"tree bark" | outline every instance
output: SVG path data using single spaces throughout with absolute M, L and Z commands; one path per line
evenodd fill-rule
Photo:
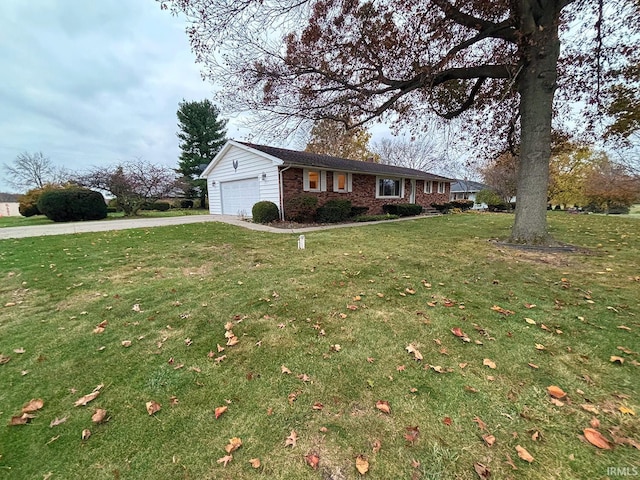
M 548 244 L 550 240 L 547 228 L 547 196 L 551 150 L 551 127 L 554 94 L 557 86 L 557 67 L 560 45 L 558 34 L 558 20 L 560 7 L 553 1 L 541 1 L 543 12 L 531 13 L 529 19 L 535 22 L 533 31 L 522 39 L 524 63 L 519 79 L 521 135 L 515 219 L 511 237 L 511 242 L 527 244 Z

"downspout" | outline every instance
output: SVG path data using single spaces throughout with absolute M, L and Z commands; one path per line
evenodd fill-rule
M 279 178 L 280 190 L 279 194 L 280 198 L 280 213 L 281 221 L 284 221 L 285 216 L 284 207 L 284 193 L 283 188 L 284 190 L 283 181 L 283 172 L 291 168 L 291 165 L 290 165 L 282 169 L 279 169 Z

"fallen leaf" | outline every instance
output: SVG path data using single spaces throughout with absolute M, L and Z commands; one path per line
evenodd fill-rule
M 369 469 L 369 463 L 367 459 L 362 455 L 358 455 L 355 460 L 356 468 L 361 475 L 363 475 L 367 473 Z
M 590 421 L 590 424 L 591 428 L 596 429 L 600 427 L 600 422 L 598 418 L 594 417 L 592 417 Z
M 83 396 L 74 402 L 74 406 L 85 406 L 90 402 L 94 400 L 99 395 L 100 391 L 100 389 L 105 385 L 101 384 L 100 384 L 90 393 L 86 395 Z
M 546 349 L 546 347 L 542 344 L 540 344 L 536 343 L 535 346 L 536 349 L 541 351 Z
M 560 399 L 564 398 L 567 394 L 559 387 L 555 386 L 550 386 L 546 388 L 549 394 L 549 395 L 555 398 Z
M 308 382 L 310 381 L 310 377 L 305 373 L 297 375 L 297 378 L 304 382 Z
M 449 426 L 453 423 L 451 418 L 450 417 L 446 417 L 443 419 L 443 423 L 448 426 Z
M 634 410 L 628 407 L 624 406 L 620 406 L 618 409 L 621 413 L 625 414 L 629 414 L 635 416 L 636 414 Z
M 617 363 L 623 364 L 625 360 L 625 359 L 619 356 L 611 356 L 610 358 L 610 362 L 614 363 L 618 362 Z
M 121 345 L 126 348 L 130 347 L 132 344 L 133 343 L 129 340 L 125 340 L 121 342 Z
M 509 315 L 514 314 L 515 312 L 508 310 L 496 305 L 495 305 L 491 307 L 491 310 L 495 311 L 506 316 Z
M 285 447 L 289 446 L 294 447 L 296 446 L 297 438 L 298 438 L 297 433 L 293 430 L 292 430 L 289 436 L 286 438 L 285 443 Z
M 161 405 L 158 403 L 154 401 L 149 401 L 147 402 L 146 403 L 146 409 L 148 413 L 150 416 L 161 410 Z
M 55 419 L 50 422 L 50 428 L 57 426 L 66 422 L 68 418 L 68 417 L 64 416 L 66 417 L 60 418 L 56 417 Z
M 407 432 L 405 435 L 405 439 L 409 442 L 413 444 L 417 439 L 419 435 L 419 430 L 418 426 L 410 426 L 406 428 Z
M 281 368 L 281 373 L 286 374 L 290 374 L 292 373 L 290 369 L 289 369 L 284 365 L 282 365 Z
M 479 463 L 474 463 L 474 469 L 479 477 L 480 479 L 484 480 L 489 478 L 491 474 L 491 473 L 488 467 L 483 464 Z
M 380 400 L 379 399 L 376 403 L 376 408 L 384 413 L 389 414 L 390 414 L 390 406 L 388 401 Z
M 528 363 L 528 367 L 529 366 L 534 369 L 539 369 L 539 366 L 535 364 L 531 363 Z
M 254 459 L 250 459 L 249 462 L 252 467 L 252 468 L 256 469 L 260 468 L 261 464 L 261 462 L 259 458 L 252 458 Z
M 83 440 L 87 440 L 91 435 L 91 431 L 87 429 L 84 429 L 81 434 L 81 439 Z
M 172 407 L 177 406 L 179 402 L 178 398 L 175 396 L 171 396 L 169 400 Z
M 533 441 L 538 441 L 538 440 L 540 437 L 540 432 L 537 430 L 533 431 L 531 438 Z
M 217 419 L 228 410 L 228 408 L 225 404 L 225 406 L 222 406 L 216 407 L 214 411 L 215 417 Z
M 226 324 L 225 322 L 224 329 L 227 331 L 232 330 L 232 329 L 234 325 L 232 322 L 227 322 Z
M 561 407 L 565 405 L 565 403 L 555 398 L 551 398 L 550 401 L 553 404 L 559 407 Z
M 417 361 L 423 360 L 423 357 L 421 353 L 413 344 L 411 344 L 406 347 L 406 350 L 414 355 L 414 359 Z
M 536 321 L 530 318 L 526 318 L 524 319 L 528 324 L 535 325 L 537 324 Z
M 514 463 L 510 455 L 507 452 L 506 456 L 507 460 L 506 461 L 507 464 L 511 466 L 513 470 L 517 470 L 518 469 L 516 465 Z
M 18 349 L 14 349 L 13 352 L 17 354 L 23 354 L 27 351 L 23 348 L 16 348 Z
M 217 460 L 217 463 L 222 463 L 225 468 L 229 462 L 232 461 L 233 457 L 234 456 L 229 454 L 227 455 L 226 455 Z
M 337 344 L 335 344 L 330 346 L 330 350 L 336 352 L 340 352 L 342 348 L 341 345 Z
M 381 444 L 380 440 L 376 439 L 373 443 L 372 447 L 372 451 L 374 454 L 379 452 L 381 448 Z
M 21 415 L 13 416 L 11 417 L 9 425 L 14 426 L 20 425 L 24 425 L 28 423 L 34 418 L 35 418 L 35 415 L 27 413 L 22 413 Z
M 227 346 L 233 346 L 240 342 L 239 341 L 238 337 L 234 336 L 231 336 L 226 343 Z
M 610 450 L 611 447 L 607 439 L 598 431 L 593 428 L 587 428 L 583 430 L 584 436 L 587 441 L 593 445 L 601 449 Z
M 477 393 L 478 391 L 478 390 L 468 385 L 465 385 L 464 387 L 465 391 L 472 393 Z
M 11 359 L 11 357 L 0 354 L 0 364 L 4 364 L 8 363 Z
M 530 463 L 534 461 L 534 459 L 526 449 L 519 445 L 515 447 L 519 457 L 523 460 L 528 462 Z
M 322 410 L 324 407 L 323 403 L 317 402 L 313 404 L 312 409 L 315 410 Z
M 496 440 L 495 436 L 494 436 L 490 434 L 485 434 L 487 435 L 483 435 L 482 438 L 487 446 L 491 448 L 494 444 Z
M 32 413 L 44 407 L 44 403 L 42 399 L 32 399 L 26 404 L 22 407 L 22 413 Z
M 229 443 L 225 446 L 225 451 L 229 454 L 235 451 L 242 446 L 242 441 L 239 437 L 234 437 L 229 439 Z
M 308 465 L 311 466 L 315 471 L 318 467 L 319 461 L 320 460 L 317 454 L 313 453 L 309 453 L 304 457 Z
M 104 421 L 105 417 L 106 417 L 107 411 L 104 409 L 97 408 L 91 418 L 92 422 L 98 424 Z
M 472 421 L 476 423 L 477 423 L 478 426 L 480 430 L 486 430 L 487 427 L 485 423 L 477 416 L 475 416 Z
M 496 369 L 496 363 L 491 360 L 487 358 L 486 357 L 483 361 L 483 365 L 487 366 L 492 369 Z
M 627 326 L 623 325 L 621 325 L 616 328 L 621 329 L 628 331 L 631 331 L 631 328 Z
M 138 312 L 142 312 L 142 311 L 139 304 L 134 304 L 132 308 L 132 310 Z

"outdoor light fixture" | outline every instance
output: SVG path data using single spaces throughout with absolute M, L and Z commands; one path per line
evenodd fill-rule
M 211 185 L 213 187 L 215 187 L 216 183 L 216 181 L 214 180 L 212 180 Z
M 267 177 L 267 174 L 264 172 L 262 172 L 261 177 L 262 181 L 266 181 Z

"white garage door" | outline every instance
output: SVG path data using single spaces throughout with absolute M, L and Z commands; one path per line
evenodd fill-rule
M 257 178 L 224 182 L 221 183 L 221 193 L 222 213 L 228 215 L 241 215 L 252 216 L 252 206 L 259 201 L 259 183 Z

